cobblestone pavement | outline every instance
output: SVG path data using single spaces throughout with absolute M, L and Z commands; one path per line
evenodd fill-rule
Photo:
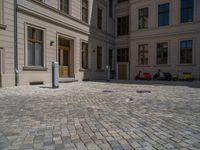
M 52 89 L 45 86 L 26 86 L 0 89 L 0 150 L 24 150 L 22 149 L 31 150 L 64 150 L 62 149 L 71 150 L 108 150 L 112 149 L 117 150 L 144 150 L 152 150 L 156 149 L 161 150 L 175 149 L 188 150 L 200 150 L 200 88 L 194 86 L 200 84 L 199 82 L 187 83 L 183 82 L 190 85 L 186 86 L 182 85 L 178 82 L 173 85 L 155 84 L 141 84 L 137 83 L 131 84 L 115 83 L 81 82 L 61 84 L 59 89 Z M 144 94 L 141 90 L 145 90 Z

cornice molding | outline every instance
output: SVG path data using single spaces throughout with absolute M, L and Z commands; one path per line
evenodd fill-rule
M 50 23 L 52 23 L 61 27 L 63 27 L 74 31 L 79 32 L 83 34 L 89 35 L 89 32 L 75 26 L 71 25 L 67 23 L 51 17 L 40 13 L 20 5 L 17 5 L 17 11 L 21 13 L 23 13 L 32 17 L 35 17 L 41 20 L 46 21 Z M 90 27 L 88 26 L 87 26 L 88 28 Z

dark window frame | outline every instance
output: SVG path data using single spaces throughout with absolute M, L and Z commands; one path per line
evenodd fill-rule
M 88 18 L 89 14 L 89 1 L 87 0 L 82 0 L 82 21 L 86 22 L 87 23 L 88 23 L 89 17 Z
M 170 24 L 170 3 L 168 2 L 169 3 L 159 4 L 158 7 L 158 25 L 159 27 L 164 26 L 166 26 Z M 166 8 L 168 9 L 161 9 L 161 7 Z M 162 19 L 164 20 L 159 20 Z
M 102 30 L 102 26 L 103 22 L 102 24 L 103 18 L 103 10 L 101 8 L 97 8 L 97 28 L 101 30 Z
M 117 20 L 117 34 L 118 36 L 127 35 L 129 34 L 129 16 L 125 16 L 121 17 L 118 17 Z
M 123 63 L 126 62 L 126 63 L 129 62 L 129 49 L 127 48 L 120 48 L 118 49 L 117 50 L 117 62 Z
M 81 65 L 82 69 L 88 69 L 88 43 L 86 42 L 82 42 L 81 45 L 81 60 L 82 64 Z
M 97 46 L 97 70 L 101 70 L 103 65 L 102 66 L 103 59 L 102 61 L 103 57 L 103 50 L 102 46 Z
M 193 62 L 193 49 L 194 45 L 192 44 L 194 44 L 193 40 L 181 40 L 180 43 L 180 64 L 192 64 Z M 184 44 L 184 48 L 183 46 Z
M 156 60 L 157 65 L 163 65 L 168 64 L 169 51 L 168 53 L 169 49 L 169 43 L 167 42 L 163 42 L 161 43 L 157 43 L 157 47 Z M 165 47 L 165 45 L 166 43 L 167 47 Z
M 194 20 L 194 0 L 181 0 L 181 23 L 193 22 Z M 186 4 L 187 2 L 186 6 L 183 6 L 184 2 L 183 4 L 183 1 L 187 1 Z M 189 2 L 192 1 L 192 3 Z M 186 13 L 185 15 L 183 14 Z M 193 14 L 190 14 L 191 13 Z
M 149 53 L 149 45 L 147 44 L 141 44 L 139 45 L 138 46 L 138 64 L 141 65 L 148 65 L 149 63 L 149 57 L 148 59 L 149 55 L 148 57 Z M 146 55 L 147 53 L 147 57 Z
M 149 8 L 147 7 L 143 8 L 140 8 L 138 11 L 138 28 L 141 29 L 148 29 L 149 24 L 148 26 L 149 22 Z
M 70 2 L 69 1 L 71 0 L 60 0 L 60 4 L 59 8 L 60 6 L 60 11 L 65 14 L 69 14 L 70 5 L 69 7 Z M 65 9 L 65 7 L 66 7 L 66 8 Z M 68 10 L 65 10 L 66 9 Z

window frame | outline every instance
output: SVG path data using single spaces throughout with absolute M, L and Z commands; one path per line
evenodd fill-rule
M 196 0 L 193 0 L 193 10 L 192 14 L 193 12 L 192 21 L 182 21 L 182 0 L 180 0 L 179 3 L 179 16 L 180 20 L 179 18 L 181 24 L 184 23 L 190 23 L 195 21 L 196 19 L 195 20 L 196 17 L 196 13 L 195 15 L 196 7 L 195 9 L 196 4 Z
M 89 23 L 89 0 L 86 0 L 87 2 L 87 8 L 86 8 L 83 7 L 83 2 L 84 0 L 81 0 L 81 18 L 83 22 L 88 23 Z M 87 20 L 82 19 L 84 18 L 83 15 L 83 9 L 85 9 L 86 10 L 87 9 L 87 16 Z
M 71 7 L 70 9 L 71 4 L 71 0 L 68 0 L 68 12 L 67 13 L 63 10 L 61 10 L 61 1 L 63 0 L 59 0 L 58 7 L 61 13 L 63 13 L 65 15 L 70 15 L 71 11 Z M 64 2 L 65 0 L 62 1 Z M 64 8 L 64 5 L 63 6 Z
M 118 63 L 128 63 L 130 58 L 128 57 L 130 57 L 129 54 L 129 48 L 127 47 L 123 48 L 125 47 L 121 48 L 117 48 L 116 51 L 116 58 L 117 56 L 116 61 Z M 124 49 L 124 55 L 122 52 Z M 117 52 L 121 51 L 120 54 Z M 124 61 L 121 60 L 125 59 L 124 60 Z
M 167 2 L 159 3 L 157 5 L 157 26 L 159 27 L 163 27 L 171 25 L 171 11 L 172 13 L 171 7 L 172 3 L 171 5 L 171 1 L 165 1 Z M 159 25 L 159 6 L 167 4 L 169 5 L 168 14 L 169 18 L 168 19 L 168 24 L 163 25 Z
M 129 16 L 120 16 L 122 17 L 117 17 L 117 36 L 122 36 L 129 35 Z M 121 21 L 119 24 L 119 19 L 121 19 Z M 122 26 L 125 25 L 124 27 Z M 126 28 L 126 32 L 125 30 Z M 128 24 L 125 24 L 126 23 Z
M 145 6 L 141 8 L 139 8 L 137 9 L 138 17 L 137 15 L 138 19 L 137 17 L 138 26 L 137 24 L 138 27 L 136 27 L 140 30 L 148 29 L 150 25 L 149 19 L 150 21 L 149 16 L 150 18 L 150 7 L 149 6 Z M 140 10 L 145 10 L 143 9 L 147 9 L 148 14 L 147 17 L 147 27 L 140 27 L 140 16 L 141 18 L 140 14 Z M 143 17 L 143 22 L 144 20 L 144 15 Z
M 179 40 L 179 55 L 178 53 L 179 59 L 178 58 L 179 62 L 178 64 L 181 65 L 193 65 L 194 64 L 194 60 L 195 54 L 194 56 L 195 51 L 194 53 L 195 49 L 195 40 L 193 38 L 189 38 L 187 39 L 183 39 Z M 185 42 L 183 41 L 192 41 L 192 53 L 191 55 L 192 59 L 191 57 L 191 63 L 181 63 L 181 42 Z
M 81 61 L 80 60 L 81 63 L 80 68 L 82 69 L 80 70 L 85 70 L 89 69 L 89 46 L 88 41 L 82 40 L 81 41 L 81 45 L 80 43 L 81 49 L 80 47 L 81 53 L 80 51 L 81 55 L 80 59 Z M 86 52 L 87 56 L 87 60 L 86 67 L 83 66 L 83 51 L 84 53 L 82 45 L 83 47 L 82 43 L 83 45 L 83 43 L 87 44 L 87 54 Z
M 46 50 L 47 52 L 46 47 L 46 29 L 36 25 L 28 24 L 30 23 L 25 23 L 25 56 L 24 54 L 25 59 L 24 66 L 24 70 L 28 69 L 26 70 L 32 69 L 32 68 L 37 70 L 37 69 L 42 71 L 42 70 L 46 71 Z M 30 66 L 28 63 L 28 27 L 34 28 L 42 31 L 43 33 L 43 45 L 42 49 L 43 47 L 42 61 L 42 65 L 40 66 Z
M 97 57 L 96 62 L 96 69 L 98 70 L 102 70 L 103 68 L 103 47 L 101 45 L 97 45 L 97 49 L 96 54 Z M 98 53 L 98 48 L 101 48 L 101 55 Z M 99 63 L 98 59 L 99 61 L 99 56 L 101 56 L 101 57 L 100 61 L 101 59 L 101 63 L 99 65 L 98 61 Z
M 138 55 L 137 54 L 138 61 L 138 65 L 141 66 L 148 66 L 149 64 L 149 51 L 150 53 L 149 48 L 149 44 L 147 43 L 145 44 L 138 44 L 137 48 L 138 50 L 137 49 Z M 141 54 L 140 50 L 140 46 L 147 46 L 147 63 L 139 63 L 141 62 L 140 59 L 141 58 L 140 55 L 141 57 L 140 52 Z M 143 48 L 143 59 L 145 55 L 145 50 Z
M 170 55 L 169 48 L 170 45 L 168 41 L 160 41 L 162 42 L 157 42 L 156 45 L 156 65 L 168 65 L 169 63 L 169 55 L 170 57 L 169 53 Z M 158 63 L 158 45 L 161 44 L 167 44 L 167 63 Z M 162 57 L 163 59 L 163 56 Z
M 97 7 L 97 27 L 99 30 L 103 30 L 103 9 L 101 7 Z M 101 10 L 101 20 L 99 24 L 99 16 L 100 18 L 99 14 L 99 10 Z M 100 25 L 100 26 L 99 27 L 99 25 Z

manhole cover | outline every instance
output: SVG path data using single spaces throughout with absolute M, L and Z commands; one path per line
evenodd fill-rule
M 109 93 L 114 92 L 110 90 L 105 90 L 102 92 Z
M 143 93 L 151 93 L 151 91 L 147 90 L 140 90 L 138 91 L 135 92 L 142 94 Z

